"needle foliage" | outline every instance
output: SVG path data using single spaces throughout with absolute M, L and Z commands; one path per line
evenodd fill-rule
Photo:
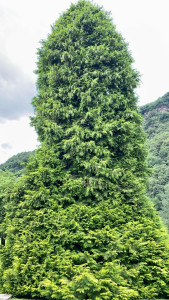
M 147 169 L 145 161 L 144 135 L 141 126 L 141 118 L 136 105 L 137 100 L 133 92 L 139 81 L 138 73 L 132 68 L 133 60 L 123 38 L 116 30 L 109 15 L 101 8 L 87 1 L 79 1 L 76 5 L 72 5 L 54 24 L 51 32 L 38 51 L 37 73 L 38 77 L 37 83 L 38 93 L 33 102 L 36 115 L 32 120 L 42 145 L 26 167 L 25 172 L 11 196 L 12 206 L 7 213 L 5 223 L 6 244 L 1 248 L 0 283 L 2 292 L 7 292 L 15 295 L 68 300 L 73 299 L 118 300 L 169 297 L 168 248 L 168 239 L 165 229 L 151 203 L 145 195 L 145 184 L 147 176 Z

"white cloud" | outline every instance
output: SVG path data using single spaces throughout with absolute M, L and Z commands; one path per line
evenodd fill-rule
M 37 136 L 33 128 L 29 125 L 30 121 L 28 117 L 22 117 L 20 120 L 8 121 L 0 125 L 0 145 L 1 143 L 0 150 L 0 163 L 1 163 L 5 162 L 8 158 L 20 152 L 29 151 L 31 151 L 38 147 L 39 142 L 37 140 Z M 3 146 L 6 145 L 5 147 Z

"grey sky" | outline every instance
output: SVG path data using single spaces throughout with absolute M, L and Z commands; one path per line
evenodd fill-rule
M 33 110 L 31 103 L 30 104 L 32 98 L 35 94 L 35 86 L 33 80 L 26 74 L 21 70 L 20 70 L 18 66 L 11 62 L 8 58 L 1 54 L 0 59 L 0 123 L 5 121 L 5 119 L 11 120 L 14 119 L 18 119 L 24 115 L 32 115 Z
M 13 147 L 11 145 L 7 143 L 3 143 L 2 145 L 1 143 L 1 148 L 4 149 L 11 149 Z

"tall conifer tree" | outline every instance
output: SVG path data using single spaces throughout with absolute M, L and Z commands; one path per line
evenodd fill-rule
M 2 292 L 7 292 L 15 295 L 58 299 L 93 299 L 118 300 L 169 297 L 168 276 L 168 260 L 169 252 L 166 232 L 149 200 L 145 195 L 145 184 L 147 173 L 145 158 L 144 137 L 141 127 L 141 119 L 137 109 L 134 90 L 138 83 L 138 74 L 132 67 L 132 59 L 125 42 L 114 26 L 108 14 L 101 8 L 86 1 L 79 1 L 76 5 L 72 5 L 58 20 L 52 28 L 52 32 L 38 51 L 37 80 L 38 93 L 33 102 L 36 114 L 32 120 L 41 141 L 41 147 L 29 163 L 19 185 L 11 196 L 12 209 L 8 208 L 5 226 L 6 230 L 5 246 L 1 246 L 0 282 Z

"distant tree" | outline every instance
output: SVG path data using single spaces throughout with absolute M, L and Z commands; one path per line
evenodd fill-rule
M 33 103 L 36 115 L 32 120 L 41 141 L 41 147 L 27 165 L 25 173 L 11 196 L 15 203 L 6 220 L 6 243 L 1 249 L 0 280 L 1 291 L 15 295 L 58 299 L 105 299 L 109 300 L 149 298 L 160 296 L 169 297 L 169 280 L 168 263 L 169 251 L 167 241 L 168 237 L 150 201 L 145 195 L 145 185 L 147 174 L 147 168 L 145 160 L 144 136 L 141 126 L 141 117 L 137 110 L 134 90 L 138 82 L 138 74 L 132 67 L 132 59 L 123 38 L 116 30 L 108 14 L 99 7 L 87 1 L 79 1 L 76 5 L 72 5 L 58 20 L 52 28 L 52 32 L 39 50 L 37 76 L 38 95 L 34 98 Z

